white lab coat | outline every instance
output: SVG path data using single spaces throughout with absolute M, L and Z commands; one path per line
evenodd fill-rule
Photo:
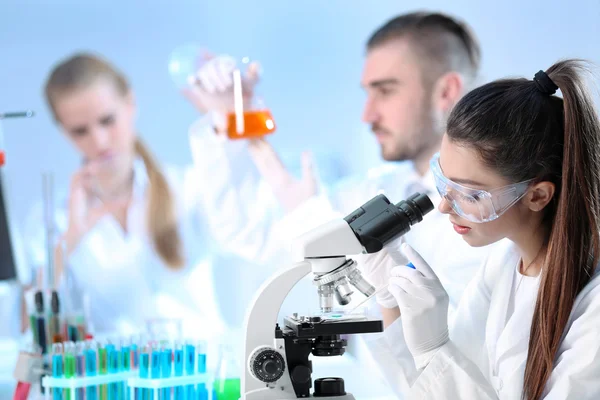
M 86 299 L 95 331 L 105 333 L 129 333 L 143 329 L 147 320 L 153 318 L 179 318 L 184 320 L 184 333 L 190 337 L 204 336 L 213 337 L 228 333 L 240 335 L 246 307 L 255 290 L 272 272 L 259 263 L 264 256 L 265 232 L 280 213 L 269 186 L 263 183 L 246 150 L 247 141 L 228 141 L 217 138 L 207 122 L 201 119 L 192 126 L 190 133 L 194 164 L 186 168 L 168 166 L 164 171 L 175 199 L 180 233 L 185 253 L 186 265 L 181 271 L 172 271 L 166 267 L 155 251 L 146 228 L 146 191 L 148 180 L 143 161 L 135 161 L 133 199 L 127 217 L 128 233 L 124 232 L 112 215 L 102 218 L 82 240 L 68 260 L 68 269 L 76 290 Z M 31 214 L 28 233 L 30 263 L 37 269 L 46 263 L 42 208 L 39 204 Z M 58 235 L 67 228 L 68 196 L 65 189 L 57 201 L 56 222 Z
M 408 353 L 405 346 L 394 348 L 395 343 L 402 341 L 401 318 L 385 331 L 390 341 L 388 350 L 403 361 L 404 370 L 398 376 L 398 385 L 408 382 L 410 389 L 403 387 L 406 399 L 521 399 L 531 323 L 535 302 L 535 293 L 531 293 L 531 301 L 518 305 L 511 317 L 507 319 L 507 312 L 512 294 L 519 281 L 516 277 L 519 254 L 512 243 L 506 241 L 496 247 L 468 287 L 453 318 L 449 342 L 439 349 L 426 365 L 412 365 L 406 361 Z M 600 398 L 600 288 L 600 276 L 597 272 L 592 280 L 577 297 L 560 347 L 556 356 L 555 366 L 544 392 L 544 400 L 595 399 Z

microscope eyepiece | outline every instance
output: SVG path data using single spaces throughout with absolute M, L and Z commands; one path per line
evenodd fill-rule
M 416 193 L 397 204 L 393 204 L 383 195 L 378 195 L 367 202 L 344 219 L 362 247 L 363 252 L 372 253 L 380 251 L 385 244 L 409 231 L 413 225 L 423 220 L 424 215 L 433 210 L 434 206 L 430 199 L 424 194 Z M 340 265 L 323 271 L 315 272 L 313 283 L 318 287 L 318 291 L 321 311 L 326 313 L 333 311 L 334 297 L 339 305 L 348 305 L 355 288 L 366 297 L 370 296 L 377 290 L 362 275 L 360 271 L 356 266 L 356 262 L 349 259 Z M 347 231 L 347 227 L 343 226 L 344 240 L 356 243 L 351 234 Z M 353 245 L 352 249 L 360 250 L 360 246 Z
M 390 202 L 387 197 L 381 194 L 375 197 L 345 218 L 345 219 L 368 254 L 380 251 L 386 243 L 408 232 L 413 225 L 421 221 L 425 215 L 434 209 L 433 204 L 427 195 L 416 193 L 395 205 Z
M 415 193 L 407 199 L 399 202 L 396 206 L 404 212 L 408 216 L 410 220 L 412 225 L 422 221 L 424 215 L 435 209 L 430 199 L 426 195 L 418 193 Z

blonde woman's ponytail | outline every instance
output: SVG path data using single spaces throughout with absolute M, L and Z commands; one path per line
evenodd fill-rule
M 147 208 L 147 219 L 149 232 L 156 251 L 168 266 L 174 269 L 181 268 L 184 264 L 184 258 L 182 254 L 182 244 L 178 229 L 177 218 L 173 196 L 165 176 L 159 167 L 158 163 L 143 142 L 137 137 L 135 144 L 136 153 L 141 157 L 145 165 L 149 180 L 149 192 Z

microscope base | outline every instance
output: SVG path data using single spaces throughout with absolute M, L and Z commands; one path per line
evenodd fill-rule
M 296 395 L 293 393 L 282 392 L 276 389 L 264 389 L 260 389 L 244 395 L 239 400 L 288 400 L 297 399 Z M 330 400 L 357 400 L 352 394 L 348 393 L 346 395 L 342 396 L 317 397 L 311 396 L 309 398 L 317 399 Z

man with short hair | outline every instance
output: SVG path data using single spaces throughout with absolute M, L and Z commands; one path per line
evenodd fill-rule
M 371 35 L 367 43 L 367 53 L 361 82 L 368 95 L 362 119 L 370 124 L 381 146 L 382 156 L 387 161 L 412 161 L 420 174 L 424 175 L 428 168 L 428 161 L 438 148 L 445 129 L 445 120 L 451 108 L 471 86 L 477 77 L 480 61 L 480 50 L 475 38 L 465 25 L 450 17 L 437 13 L 416 12 L 399 16 L 387 22 Z

